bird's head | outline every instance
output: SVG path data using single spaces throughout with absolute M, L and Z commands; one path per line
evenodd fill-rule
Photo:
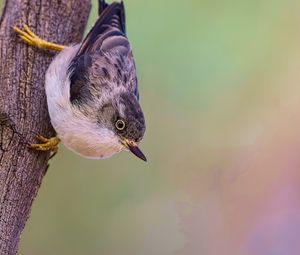
M 121 144 L 123 149 L 131 151 L 135 155 L 141 159 L 147 161 L 146 157 L 139 148 L 138 146 L 142 139 L 143 139 L 146 127 L 143 113 L 137 98 L 134 94 L 130 93 L 122 93 L 119 95 L 114 97 L 99 108 L 98 113 L 98 123 L 103 127 L 111 131 L 116 139 L 113 140 L 118 141 L 120 146 Z

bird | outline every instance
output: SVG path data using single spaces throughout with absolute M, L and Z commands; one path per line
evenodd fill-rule
M 139 148 L 139 144 L 143 140 L 146 128 L 144 115 L 139 100 L 138 82 L 135 63 L 131 45 L 126 34 L 124 1 L 109 4 L 104 0 L 99 0 L 99 15 L 95 24 L 81 43 L 69 46 L 60 45 L 42 39 L 33 32 L 27 25 L 23 25 L 23 30 L 13 26 L 14 31 L 20 36 L 23 41 L 32 46 L 47 50 L 54 50 L 59 52 L 51 62 L 46 72 L 45 79 L 45 89 L 49 115 L 57 137 L 47 138 L 41 135 L 36 136 L 40 143 L 27 145 L 29 148 L 41 151 L 57 151 L 58 145 L 61 141 L 67 148 L 83 157 L 93 159 L 103 159 L 108 158 L 124 150 L 129 151 L 142 160 L 147 161 L 146 157 Z

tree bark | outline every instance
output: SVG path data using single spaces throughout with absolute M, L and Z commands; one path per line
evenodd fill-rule
M 33 31 L 43 39 L 65 45 L 77 43 L 81 40 L 91 6 L 90 0 L 7 0 L 5 5 L 0 23 L 0 255 L 16 254 L 19 240 L 29 214 L 32 203 L 37 193 L 48 166 L 49 153 L 32 151 L 26 147 L 27 143 L 36 143 L 35 136 L 41 134 L 47 137 L 53 136 L 54 132 L 49 121 L 44 86 L 45 72 L 55 53 L 42 51 L 31 47 L 22 42 L 12 29 L 12 25 L 21 28 L 26 23 Z

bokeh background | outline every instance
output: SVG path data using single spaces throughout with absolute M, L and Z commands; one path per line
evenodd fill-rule
M 23 233 L 19 254 L 44 255 L 62 254 L 67 255 L 203 255 L 281 255 L 300 254 L 300 38 L 300 2 L 283 0 L 229 0 L 223 1 L 193 0 L 186 1 L 162 0 L 143 1 L 137 0 L 125 0 L 127 12 L 127 24 L 128 34 L 133 46 L 139 75 L 141 100 L 147 120 L 147 132 L 142 147 L 149 159 L 147 165 L 126 152 L 104 161 L 92 161 L 83 159 L 62 148 L 52 162 L 31 212 L 31 216 Z M 96 18 L 96 0 L 93 8 L 89 23 L 90 28 Z

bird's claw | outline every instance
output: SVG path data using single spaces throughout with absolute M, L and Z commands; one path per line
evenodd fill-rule
M 42 143 L 35 144 L 31 144 L 27 145 L 28 148 L 40 151 L 50 151 L 56 153 L 58 149 L 58 144 L 60 143 L 60 139 L 57 137 L 47 138 L 43 136 L 39 135 L 36 136 L 36 137 L 39 142 L 41 142 Z
M 25 24 L 23 26 L 23 30 L 19 29 L 19 28 L 14 26 L 13 28 L 16 33 L 18 33 L 21 39 L 30 45 L 33 46 L 40 48 L 41 48 L 43 44 L 43 40 L 36 35 L 36 34 L 31 31 L 29 27 Z
M 66 47 L 65 46 L 53 43 L 47 41 L 42 39 L 33 32 L 32 31 L 25 23 L 23 26 L 23 30 L 22 30 L 15 26 L 13 28 L 14 31 L 19 34 L 20 38 L 25 42 L 30 45 L 41 49 L 51 50 L 60 51 L 64 49 Z

